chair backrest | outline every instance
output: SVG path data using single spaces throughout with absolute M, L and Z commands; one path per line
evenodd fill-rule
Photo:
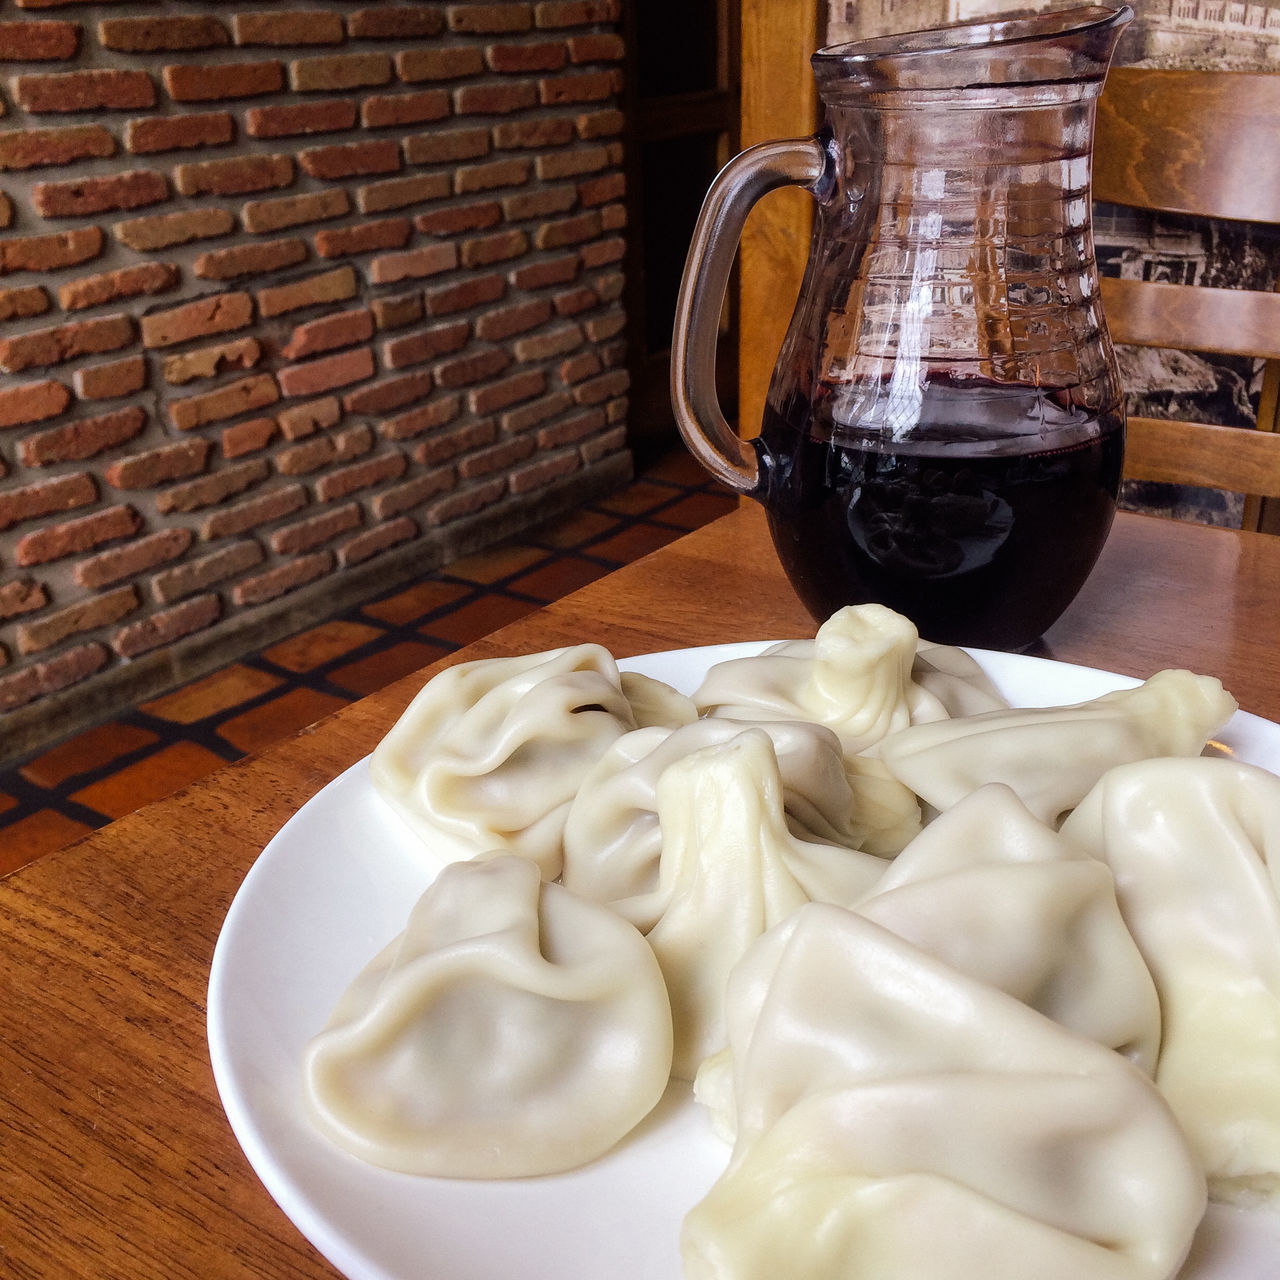
M 1201 217 L 1280 225 L 1280 165 L 1275 158 L 1280 139 L 1280 74 L 1117 67 L 1112 69 L 1099 104 L 1094 156 L 1093 193 L 1098 202 Z M 1245 526 L 1280 531 L 1280 433 L 1276 432 L 1280 385 L 1280 294 L 1108 277 L 1102 280 L 1102 300 L 1113 339 L 1121 344 L 1254 357 L 1266 360 L 1257 431 L 1192 422 L 1130 417 L 1125 473 L 1130 478 L 1203 486 L 1246 494 Z

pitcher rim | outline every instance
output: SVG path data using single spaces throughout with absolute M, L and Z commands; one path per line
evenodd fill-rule
M 858 64 L 916 58 L 986 48 L 1024 45 L 1124 26 L 1134 18 L 1134 11 L 1128 3 L 1117 6 L 1090 4 L 1007 18 L 992 17 L 967 20 L 935 27 L 873 37 L 826 46 L 817 49 L 811 58 L 815 67 L 832 63 Z M 970 33 L 970 39 L 956 39 L 959 33 Z

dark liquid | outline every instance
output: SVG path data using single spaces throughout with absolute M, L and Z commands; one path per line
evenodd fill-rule
M 878 438 L 861 443 L 813 439 L 806 414 L 791 422 L 768 412 L 758 444 L 765 482 L 761 492 L 780 562 L 807 609 L 820 621 L 847 604 L 879 602 L 910 617 L 926 640 L 1016 651 L 1036 641 L 1074 599 L 1098 557 L 1113 521 L 1123 457 L 1123 420 L 1118 413 L 1090 414 L 1076 408 L 1048 437 L 1032 434 L 993 447 L 959 433 L 932 426 L 928 438 L 886 447 Z

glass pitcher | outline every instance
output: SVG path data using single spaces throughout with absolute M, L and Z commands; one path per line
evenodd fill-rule
M 812 60 L 826 121 L 815 138 L 761 144 L 737 156 L 712 183 L 694 234 L 678 300 L 672 355 L 672 405 L 687 447 L 715 476 L 763 503 L 779 559 L 801 599 L 818 620 L 845 604 L 878 600 L 909 616 L 929 640 L 1017 650 L 1034 642 L 1070 604 L 1096 562 L 1113 520 L 1123 458 L 1124 414 L 1119 376 L 1099 297 L 1091 224 L 1091 161 L 1095 103 L 1130 8 L 1087 7 L 1010 20 L 968 23 L 823 49 Z M 714 393 L 714 348 L 725 288 L 745 217 L 761 194 L 785 184 L 800 184 L 817 198 L 813 238 L 800 296 L 776 365 L 758 438 L 744 442 L 725 422 Z

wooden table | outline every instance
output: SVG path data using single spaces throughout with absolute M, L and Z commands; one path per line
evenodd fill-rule
M 247 1165 L 223 1116 L 214 1087 L 205 1042 L 205 991 L 213 948 L 231 899 L 254 858 L 286 819 L 329 780 L 369 751 L 424 680 L 419 673 L 353 705 L 256 758 L 228 766 L 171 798 L 145 808 L 0 882 L 0 1275 L 19 1280 L 329 1277 L 335 1274 L 275 1207 Z M 1038 650 L 1045 656 L 1144 676 L 1164 666 L 1182 666 L 1219 676 L 1247 709 L 1280 721 L 1280 538 L 1211 530 L 1138 516 L 1124 516 L 1083 594 Z M 454 660 L 543 649 L 583 641 L 601 641 L 618 656 L 708 643 L 812 634 L 813 626 L 777 569 L 758 509 L 743 509 L 460 652 Z

